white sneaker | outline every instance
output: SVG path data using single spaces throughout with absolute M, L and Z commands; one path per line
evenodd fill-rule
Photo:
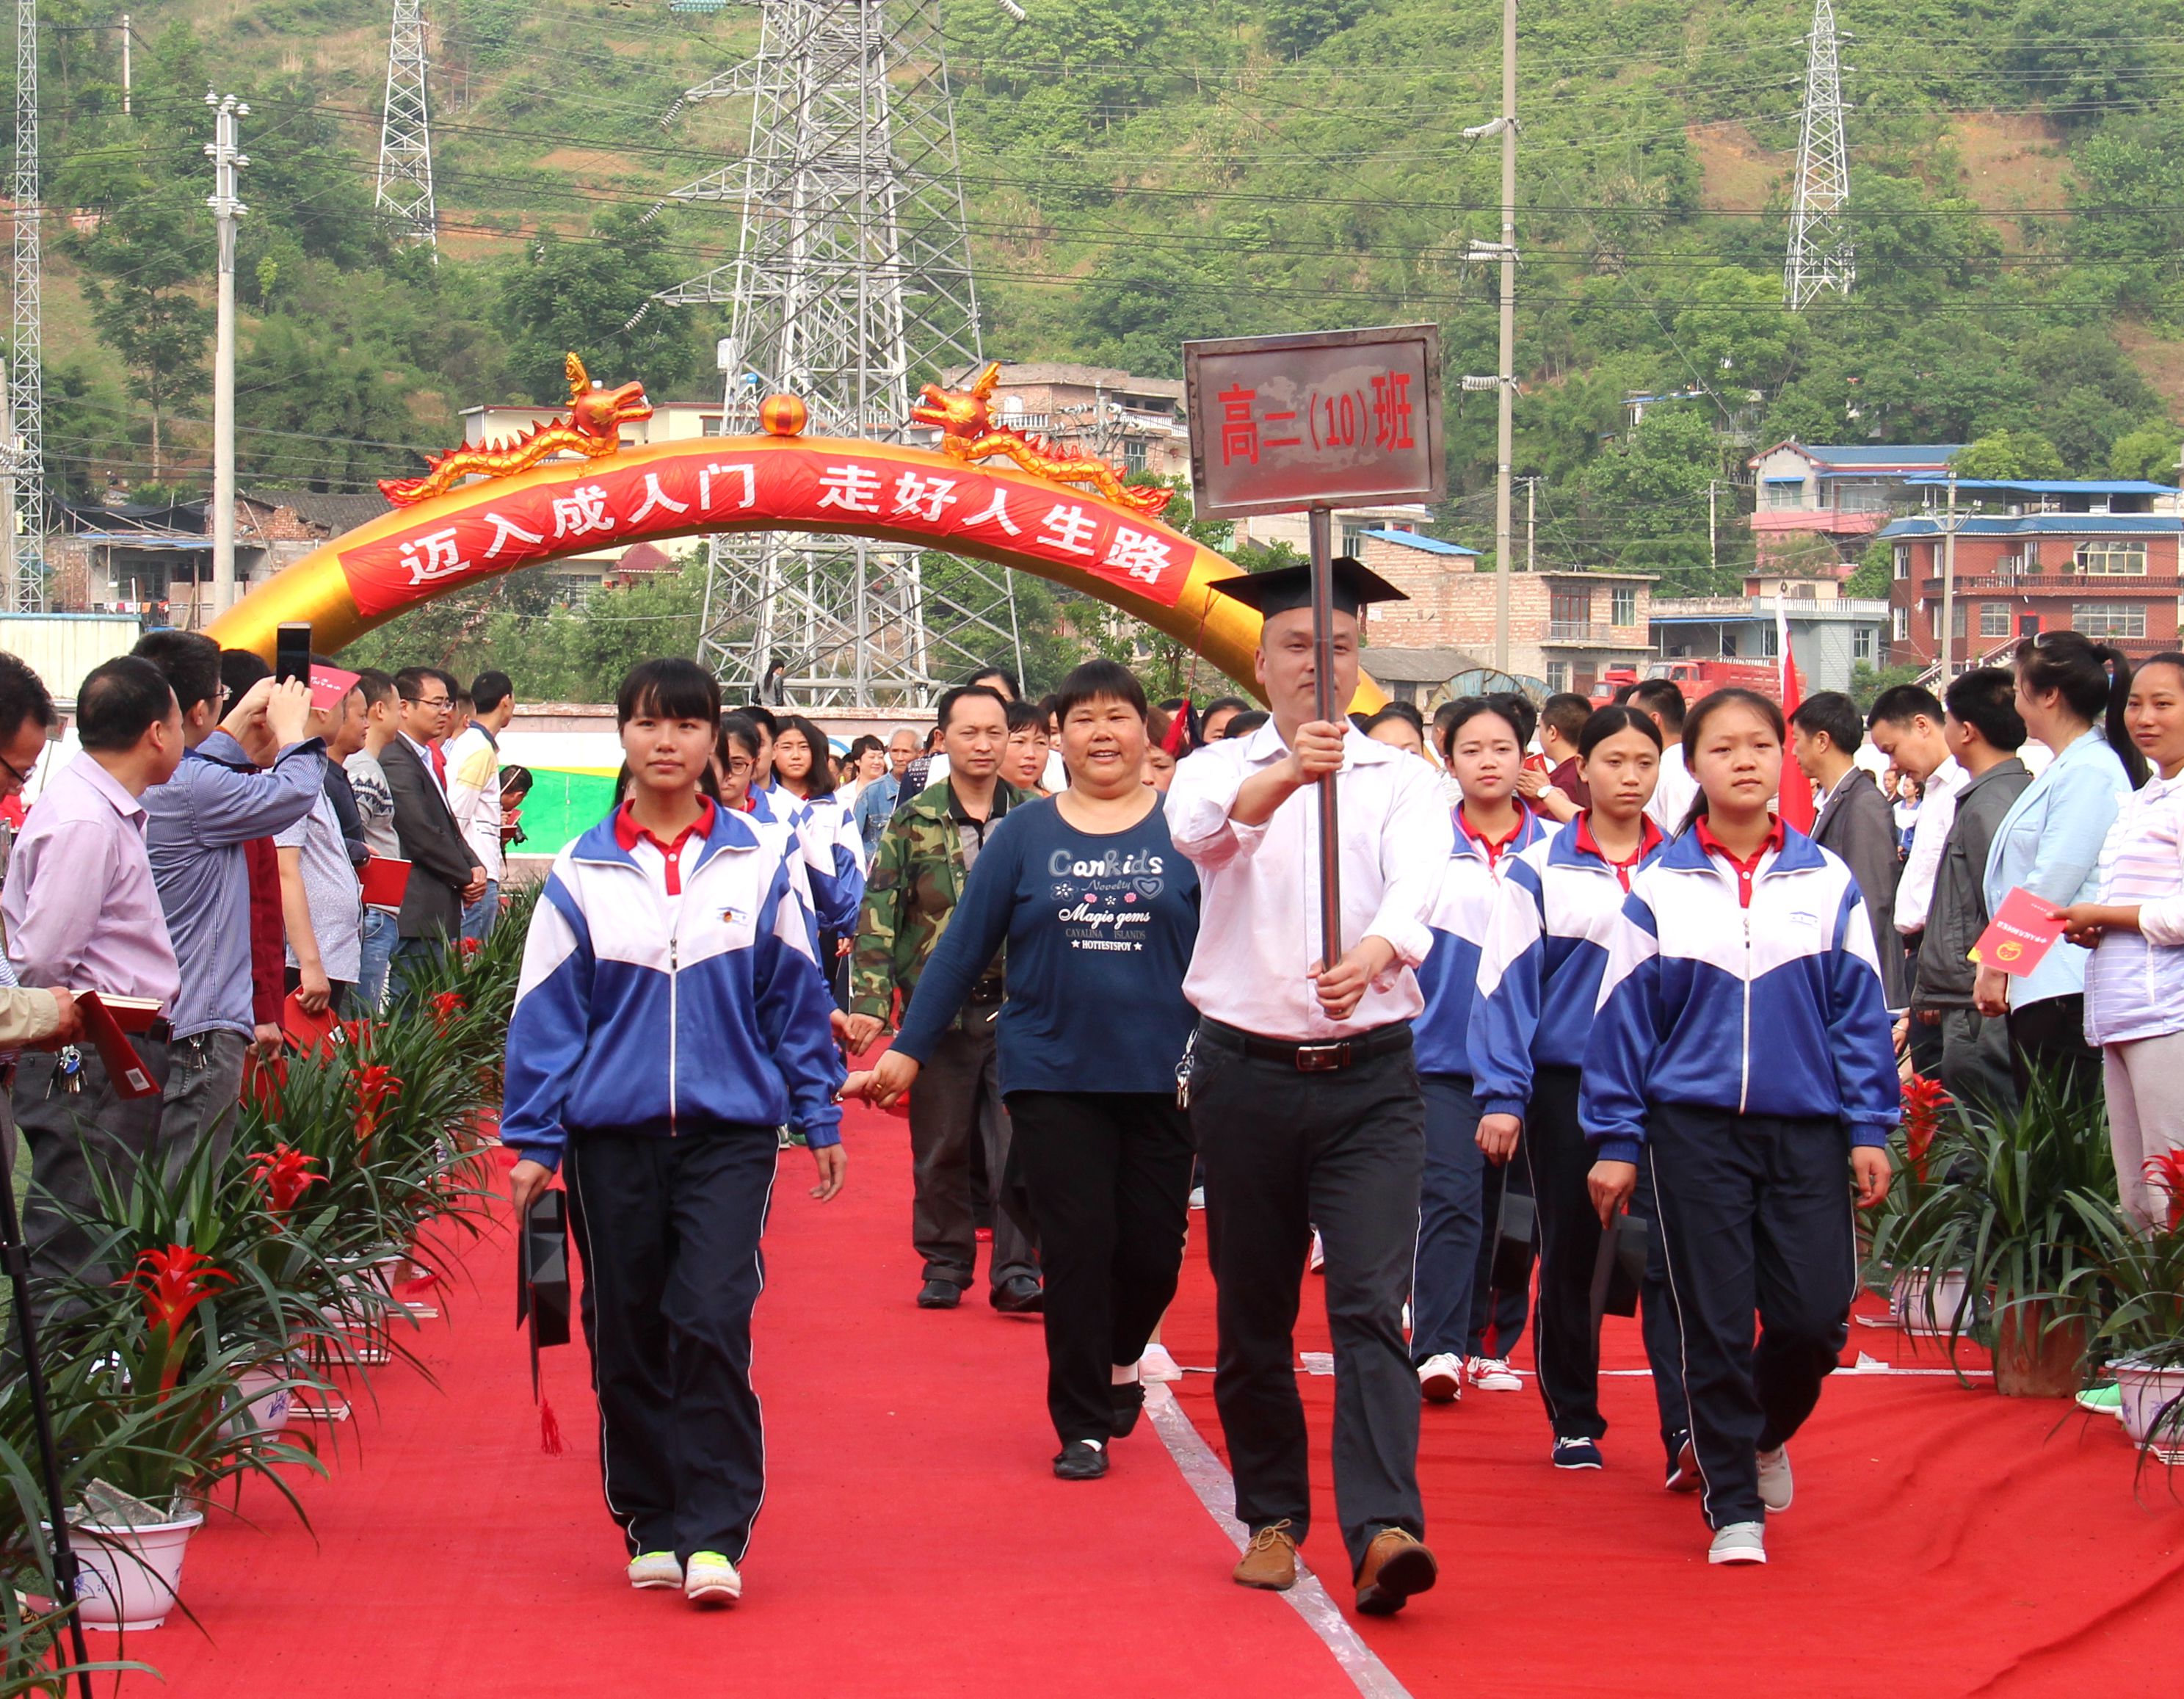
M 739 1599 L 744 1584 L 734 1565 L 721 1553 L 700 1551 L 694 1554 L 685 1572 L 683 1586 L 686 1598 L 694 1604 L 711 1606 L 727 1604 Z
M 1714 1533 L 1708 1559 L 1710 1564 L 1765 1564 L 1764 1523 L 1747 1522 L 1726 1525 Z
M 1481 1390 L 1509 1391 L 1521 1390 L 1524 1384 L 1521 1376 L 1511 1368 L 1506 1359 L 1471 1358 L 1467 1367 L 1473 1385 Z
M 1761 1451 L 1756 1454 L 1758 1495 L 1769 1513 L 1780 1514 L 1791 1506 L 1793 1496 L 1793 1479 L 1785 1446 L 1771 1451 Z
M 1205 1190 L 1201 1185 L 1191 1189 L 1189 1196 L 1188 1206 L 1190 1211 L 1202 1211 L 1206 1208 Z
M 630 1585 L 636 1590 L 661 1590 L 681 1587 L 684 1578 L 682 1566 L 672 1551 L 663 1551 L 642 1553 L 632 1559 L 627 1566 Z
M 1449 1353 L 1440 1353 L 1432 1356 L 1418 1367 L 1418 1373 L 1423 1397 L 1428 1402 L 1446 1404 L 1460 1400 L 1462 1385 L 1462 1367 L 1458 1358 Z
M 1325 1258 L 1323 1237 L 1316 1228 L 1312 1234 L 1308 1264 L 1310 1273 L 1319 1273 L 1323 1272 Z

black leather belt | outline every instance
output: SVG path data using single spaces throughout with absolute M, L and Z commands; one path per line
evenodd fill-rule
M 1410 1049 L 1413 1039 L 1408 1022 L 1394 1022 L 1346 1038 L 1318 1042 L 1301 1042 L 1262 1037 L 1208 1018 L 1201 1022 L 1198 1031 L 1201 1040 L 1250 1057 L 1285 1063 L 1303 1072 L 1340 1072 L 1371 1058 Z
M 159 1044 L 171 1043 L 173 1029 L 170 1022 L 165 1017 L 157 1017 L 145 1028 L 141 1035 Z

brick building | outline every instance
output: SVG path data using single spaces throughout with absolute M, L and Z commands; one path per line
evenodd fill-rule
M 1554 690 L 1588 691 L 1596 677 L 1610 666 L 1642 666 L 1651 658 L 1650 608 L 1652 575 L 1551 570 L 1511 574 L 1508 671 Z M 1408 602 L 1378 604 L 1367 616 L 1364 666 L 1371 671 L 1374 649 L 1453 650 L 1486 664 L 1495 651 L 1496 575 L 1475 551 L 1416 533 L 1374 529 L 1353 539 L 1362 562 L 1411 597 Z
M 996 421 L 1030 434 L 1043 436 L 1069 450 L 1099 454 L 1127 471 L 1188 479 L 1190 473 L 1188 426 L 1183 413 L 1184 386 L 1180 380 L 1143 377 L 1122 370 L 1067 363 L 1003 364 L 990 406 Z M 960 388 L 972 381 L 980 367 L 967 366 L 943 373 L 944 385 Z
M 1961 668 L 2042 630 L 2075 629 L 2140 656 L 2176 646 L 2181 548 L 2184 528 L 2175 487 L 2138 481 L 1957 480 L 1952 654 Z M 1891 551 L 1891 664 L 1929 664 L 1939 658 L 1947 535 L 1947 480 L 1928 479 L 1914 486 L 1926 502 L 1922 512 L 1894 521 L 1876 536 Z

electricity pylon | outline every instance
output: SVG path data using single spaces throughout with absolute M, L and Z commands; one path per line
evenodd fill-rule
M 742 66 L 687 92 L 676 107 L 722 97 L 751 102 L 745 156 L 673 192 L 677 202 L 734 203 L 741 219 L 736 260 L 660 293 L 664 304 L 727 304 L 731 327 L 719 350 L 724 380 L 724 434 L 755 430 L 757 404 L 771 392 L 794 393 L 808 404 L 813 432 L 891 443 L 906 441 L 912 384 L 980 359 L 978 299 L 968 258 L 952 103 L 937 0 L 761 0 L 758 53 Z M 731 685 L 757 681 L 779 657 L 791 697 L 804 705 L 909 706 L 929 702 L 936 688 L 998 659 L 1022 671 L 1013 591 L 1006 570 L 858 538 L 749 532 L 710 538 L 700 655 Z
M 1825 290 L 1848 296 L 1855 277 L 1853 244 L 1842 217 L 1849 189 L 1839 44 L 1848 34 L 1836 30 L 1832 0 L 1815 0 L 1811 31 L 1808 37 L 1808 55 L 1790 237 L 1785 270 L 1785 304 L 1792 310 L 1802 309 Z
M 426 80 L 426 35 L 423 0 L 393 0 L 375 204 L 397 241 L 419 242 L 437 251 L 437 220 L 433 184 Z
M 43 612 L 46 606 L 44 546 L 47 515 L 42 457 L 41 181 L 37 95 L 38 34 L 36 0 L 18 0 L 15 7 L 16 86 L 16 148 L 13 174 L 13 253 L 10 337 L 6 369 L 5 439 L 0 445 L 0 497 L 8 525 L 9 604 L 17 612 Z

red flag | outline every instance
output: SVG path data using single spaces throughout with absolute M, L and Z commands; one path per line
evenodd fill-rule
M 1786 738 L 1778 811 L 1785 823 L 1808 834 L 1815 821 L 1811 783 L 1797 761 L 1793 747 Z M 1786 720 L 1800 706 L 1802 697 L 1785 614 L 1778 599 L 1776 614 L 1780 670 L 1780 705 Z

